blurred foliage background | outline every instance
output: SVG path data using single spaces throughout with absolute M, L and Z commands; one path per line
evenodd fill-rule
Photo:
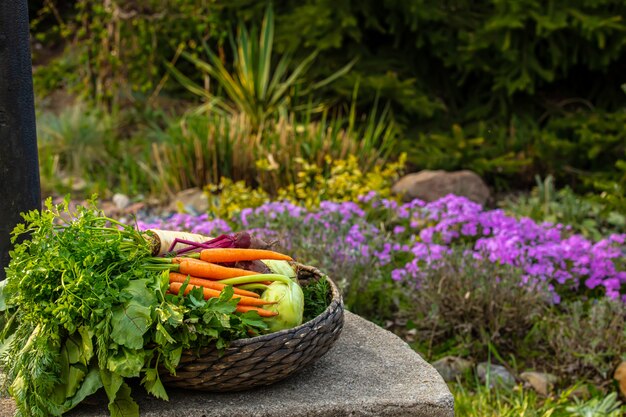
M 408 153 L 408 169 L 473 169 L 500 192 L 533 187 L 536 177 L 552 176 L 558 186 L 567 186 L 579 193 L 591 192 L 615 208 L 621 206 L 626 177 L 626 22 L 626 3 L 620 0 L 574 0 L 567 2 L 540 0 L 359 1 L 339 0 L 274 0 L 268 19 L 268 3 L 250 0 L 132 0 L 40 0 L 29 2 L 31 10 L 36 93 L 56 111 L 55 92 L 64 91 L 111 117 L 110 141 L 131 141 L 131 137 L 153 138 L 163 153 L 163 130 L 187 139 L 195 133 L 179 128 L 199 122 L 180 120 L 191 109 L 211 110 L 207 126 L 239 125 L 251 135 L 271 129 L 281 120 L 295 130 L 311 122 L 331 125 L 354 136 L 368 124 L 380 127 L 369 131 L 372 153 L 393 137 L 393 151 L 384 158 L 395 158 L 403 151 Z M 253 161 L 279 153 L 281 149 L 251 156 L 246 180 L 252 184 L 261 180 Z M 233 162 L 213 169 L 213 176 L 203 175 L 200 184 L 231 173 Z M 140 167 L 130 168 L 126 162 L 117 160 L 110 165 L 141 173 Z M 302 155 L 312 163 L 317 157 L 311 151 Z M 231 106 L 239 115 L 221 111 Z M 294 136 L 290 141 L 307 142 Z M 145 143 L 134 148 L 146 150 Z

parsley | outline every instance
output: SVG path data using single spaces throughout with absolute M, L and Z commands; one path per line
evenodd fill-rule
M 304 298 L 304 305 L 303 322 L 309 321 L 323 313 L 330 304 L 331 296 L 331 292 L 330 285 L 326 279 L 323 277 L 319 279 L 311 281 L 309 284 L 302 287 Z
M 92 200 L 90 207 L 78 207 L 71 213 L 67 200 L 56 207 L 46 200 L 46 210 L 23 213 L 24 223 L 17 226 L 12 235 L 13 249 L 5 280 L 0 285 L 0 366 L 6 375 L 3 389 L 16 399 L 17 416 L 59 416 L 74 407 L 91 394 L 104 387 L 110 401 L 109 410 L 112 417 L 139 417 L 139 408 L 132 398 L 126 378 L 139 377 L 146 390 L 158 398 L 167 399 L 167 394 L 159 378 L 158 370 L 161 365 L 173 373 L 184 349 L 201 347 L 214 343 L 221 349 L 231 340 L 257 334 L 267 327 L 256 312 L 235 313 L 236 301 L 232 300 L 232 289 L 225 291 L 219 299 L 204 300 L 199 289 L 184 297 L 166 294 L 169 283 L 167 271 L 154 270 L 146 263 L 151 255 L 150 244 L 139 231 L 102 215 Z

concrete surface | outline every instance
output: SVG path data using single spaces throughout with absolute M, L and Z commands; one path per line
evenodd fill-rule
M 453 397 L 440 375 L 405 343 L 398 337 L 347 311 L 343 331 L 336 345 L 321 359 L 295 376 L 273 385 L 245 392 L 222 394 L 169 390 L 170 401 L 166 402 L 146 396 L 139 388 L 133 386 L 133 396 L 139 402 L 141 416 L 152 417 L 268 417 L 272 416 L 329 417 L 358 416 L 387 417 L 441 417 L 454 415 Z M 93 405 L 81 405 L 67 415 L 74 417 L 108 417 L 105 398 L 88 399 Z M 13 403 L 3 398 L 0 402 L 0 417 L 12 416 Z

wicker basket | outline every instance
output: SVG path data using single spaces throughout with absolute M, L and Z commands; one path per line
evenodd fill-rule
M 332 300 L 328 308 L 321 314 L 312 320 L 294 328 L 252 338 L 233 341 L 219 356 L 215 347 L 183 352 L 176 376 L 171 375 L 166 371 L 161 372 L 161 379 L 167 386 L 206 391 L 217 391 L 222 392 L 243 390 L 276 382 L 289 376 L 321 357 L 329 350 L 338 338 L 343 326 L 344 307 L 340 293 L 332 280 L 313 267 L 298 265 L 298 278 L 301 284 L 305 285 L 312 279 L 328 279 L 332 292 Z

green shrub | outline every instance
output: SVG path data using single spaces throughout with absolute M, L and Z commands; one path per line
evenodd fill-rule
M 528 137 L 525 132 L 519 130 L 523 124 L 518 120 L 514 120 L 508 127 L 497 125 L 482 123 L 464 128 L 457 124 L 453 125 L 449 132 L 419 133 L 416 138 L 408 138 L 403 141 L 403 149 L 407 152 L 409 162 L 420 169 L 439 169 L 450 170 L 469 169 L 474 171 L 502 188 L 506 188 L 502 181 L 517 178 L 519 184 L 525 180 L 519 178 L 520 174 L 532 168 L 532 160 L 528 151 L 532 136 Z
M 396 140 L 395 126 L 386 113 L 380 115 L 372 114 L 361 124 L 357 125 L 354 118 L 324 113 L 320 121 L 312 121 L 309 114 L 292 114 L 287 118 L 267 120 L 261 131 L 256 131 L 256 125 L 244 114 L 223 114 L 214 113 L 207 115 L 194 115 L 172 120 L 166 128 L 155 127 L 147 134 L 153 141 L 145 169 L 151 183 L 152 192 L 156 193 L 161 189 L 170 194 L 183 189 L 218 184 L 223 176 L 235 182 L 242 181 L 254 188 L 259 187 L 275 195 L 279 188 L 298 183 L 298 177 L 303 161 L 316 164 L 321 167 L 328 167 L 327 157 L 333 160 L 344 159 L 351 155 L 357 155 L 355 168 L 365 172 L 376 170 L 375 166 L 385 161 Z
M 119 115 L 95 109 L 83 103 L 79 102 L 66 108 L 57 114 L 47 111 L 38 116 L 38 141 L 41 183 L 44 194 L 49 194 L 73 192 L 77 198 L 97 193 L 102 198 L 108 198 L 116 191 L 132 194 L 144 193 L 148 187 L 148 180 L 141 161 L 146 145 L 139 137 L 123 138 L 120 133 L 120 126 L 123 122 Z
M 191 49 L 197 48 L 200 40 L 210 38 L 215 40 L 224 39 L 227 24 L 218 16 L 219 4 L 213 0 L 198 2 L 187 0 L 140 0 L 131 2 L 87 0 L 66 1 L 62 0 L 45 1 L 36 14 L 32 28 L 34 35 L 45 47 L 61 42 L 66 45 L 66 54 L 59 59 L 72 58 L 75 71 L 67 73 L 74 88 L 94 101 L 111 106 L 132 100 L 134 95 L 158 94 L 163 87 L 160 83 L 166 73 L 164 63 L 177 60 L 182 44 Z M 35 73 L 35 84 L 53 87 L 49 81 L 56 76 L 57 63 L 41 69 Z M 52 77 L 48 70 L 54 71 Z
M 190 92 L 203 98 L 205 102 L 196 112 L 221 110 L 232 114 L 241 113 L 246 115 L 256 130 L 268 118 L 275 118 L 280 115 L 284 115 L 292 111 L 299 96 L 307 97 L 315 90 L 329 84 L 346 73 L 353 64 L 347 65 L 325 79 L 315 82 L 304 82 L 307 73 L 313 65 L 317 51 L 297 62 L 293 62 L 289 54 L 284 54 L 276 64 L 272 64 L 272 49 L 274 45 L 274 22 L 272 6 L 268 6 L 260 30 L 255 26 L 250 30 L 242 25 L 238 26 L 236 39 L 231 39 L 232 49 L 232 71 L 225 66 L 221 58 L 204 43 L 204 51 L 209 61 L 204 61 L 197 55 L 184 52 L 183 56 L 197 67 L 203 74 L 206 79 L 216 80 L 223 93 L 227 96 L 228 101 L 208 88 L 208 83 L 200 87 L 170 64 L 169 69 L 174 75 Z
M 593 381 L 596 385 L 606 387 L 612 385 L 612 373 L 622 357 L 626 343 L 626 308 L 622 303 L 605 299 L 601 299 L 588 302 L 578 301 L 566 302 L 554 307 L 538 320 L 537 350 L 545 352 L 543 366 L 561 377 L 562 381 L 572 383 L 582 380 Z
M 480 360 L 485 359 L 490 345 L 503 356 L 520 351 L 523 340 L 529 333 L 538 317 L 545 312 L 548 306 L 547 293 L 540 288 L 533 289 L 527 285 L 522 285 L 521 273 L 508 265 L 502 265 L 486 260 L 477 260 L 464 255 L 462 248 L 457 248 L 453 254 L 443 256 L 442 267 L 425 270 L 413 302 L 414 310 L 409 312 L 420 339 L 420 350 L 428 357 L 451 353 L 469 355 Z
M 355 3 L 326 0 L 312 0 L 307 2 L 285 1 L 276 6 L 276 53 L 293 52 L 295 59 L 302 61 L 314 51 L 321 51 L 312 77 L 330 75 L 356 57 L 359 61 L 349 77 L 332 86 L 332 93 L 349 100 L 356 80 L 360 81 L 364 99 L 371 103 L 377 91 L 385 101 L 393 101 L 395 109 L 407 123 L 417 116 L 440 119 L 447 123 L 497 117 L 507 119 L 512 114 L 521 112 L 537 117 L 545 112 L 586 100 L 601 108 L 612 109 L 626 100 L 619 90 L 626 49 L 625 26 L 622 21 L 626 8 L 621 0 L 577 0 L 564 3 L 538 0 L 426 1 L 417 2 L 368 0 Z M 164 62 L 172 62 L 181 43 L 194 50 L 205 40 L 218 45 L 225 39 L 225 33 L 240 20 L 259 24 L 268 3 L 251 0 L 194 2 L 189 0 L 110 2 L 106 7 L 94 0 L 78 0 L 70 7 L 59 7 L 61 20 L 52 20 L 53 10 L 46 1 L 35 20 L 34 33 L 45 42 L 47 32 L 54 42 L 59 36 L 80 52 L 79 71 L 90 94 L 105 96 L 118 94 L 120 86 L 132 91 L 152 92 L 163 74 Z M 187 67 L 181 71 L 195 80 L 193 68 Z M 51 4 L 68 6 L 69 1 L 57 0 Z
M 576 195 L 569 186 L 556 190 L 553 177 L 549 176 L 544 180 L 536 179 L 537 185 L 529 195 L 520 195 L 512 197 L 508 197 L 501 202 L 501 206 L 508 212 L 518 216 L 529 217 L 540 222 L 545 221 L 553 223 L 559 223 L 569 226 L 573 232 L 580 233 L 589 238 L 599 240 L 611 233 L 619 233 L 626 224 L 626 216 L 617 211 L 613 211 L 606 205 L 596 199 Z
M 324 165 L 311 164 L 301 159 L 297 161 L 302 167 L 297 171 L 295 181 L 278 190 L 278 199 L 296 202 L 308 208 L 318 207 L 321 201 L 358 201 L 358 197 L 374 192 L 381 198 L 391 198 L 391 185 L 398 179 L 403 169 L 406 157 L 403 153 L 398 161 L 381 166 L 377 165 L 368 171 L 363 171 L 359 166 L 359 161 L 356 155 L 349 155 L 347 159 L 335 160 L 329 157 L 325 158 Z
M 604 108 L 626 101 L 618 90 L 626 45 L 623 19 L 626 7 L 620 0 L 579 0 L 562 3 L 537 0 L 467 1 L 361 1 L 357 3 L 322 0 L 312 0 L 307 2 L 283 1 L 277 11 L 277 45 L 280 52 L 296 50 L 303 56 L 315 49 L 321 50 L 319 72 L 329 72 L 355 57 L 359 58 L 351 79 L 332 87 L 347 98 L 355 79 L 359 77 L 363 90 L 369 92 L 380 91 L 383 98 L 394 102 L 396 110 L 412 122 L 416 115 L 429 118 L 435 114 L 442 118 L 459 122 L 497 116 L 508 116 L 518 111 L 540 115 L 546 110 L 564 105 L 571 97 L 587 99 Z M 259 22 L 263 7 L 253 0 L 240 0 L 227 6 L 233 14 Z
M 554 176 L 558 180 L 590 186 L 594 180 L 611 180 L 626 185 L 626 108 L 610 113 L 601 110 L 572 112 L 550 120 L 534 141 L 536 164 L 538 169 Z
M 492 122 L 469 124 L 464 128 L 454 124 L 450 132 L 423 133 L 403 140 L 403 144 L 409 155 L 408 161 L 417 168 L 457 170 L 462 169 L 471 169 L 482 175 L 498 189 L 507 190 L 533 185 L 535 175 L 544 177 L 553 176 L 557 184 L 570 187 L 581 193 L 593 191 L 605 192 L 609 197 L 603 196 L 612 211 L 626 213 L 626 201 L 619 197 L 626 183 L 626 111 L 622 109 L 610 112 L 600 110 L 565 112 L 550 119 L 543 125 L 529 118 L 513 117 L 508 125 Z

